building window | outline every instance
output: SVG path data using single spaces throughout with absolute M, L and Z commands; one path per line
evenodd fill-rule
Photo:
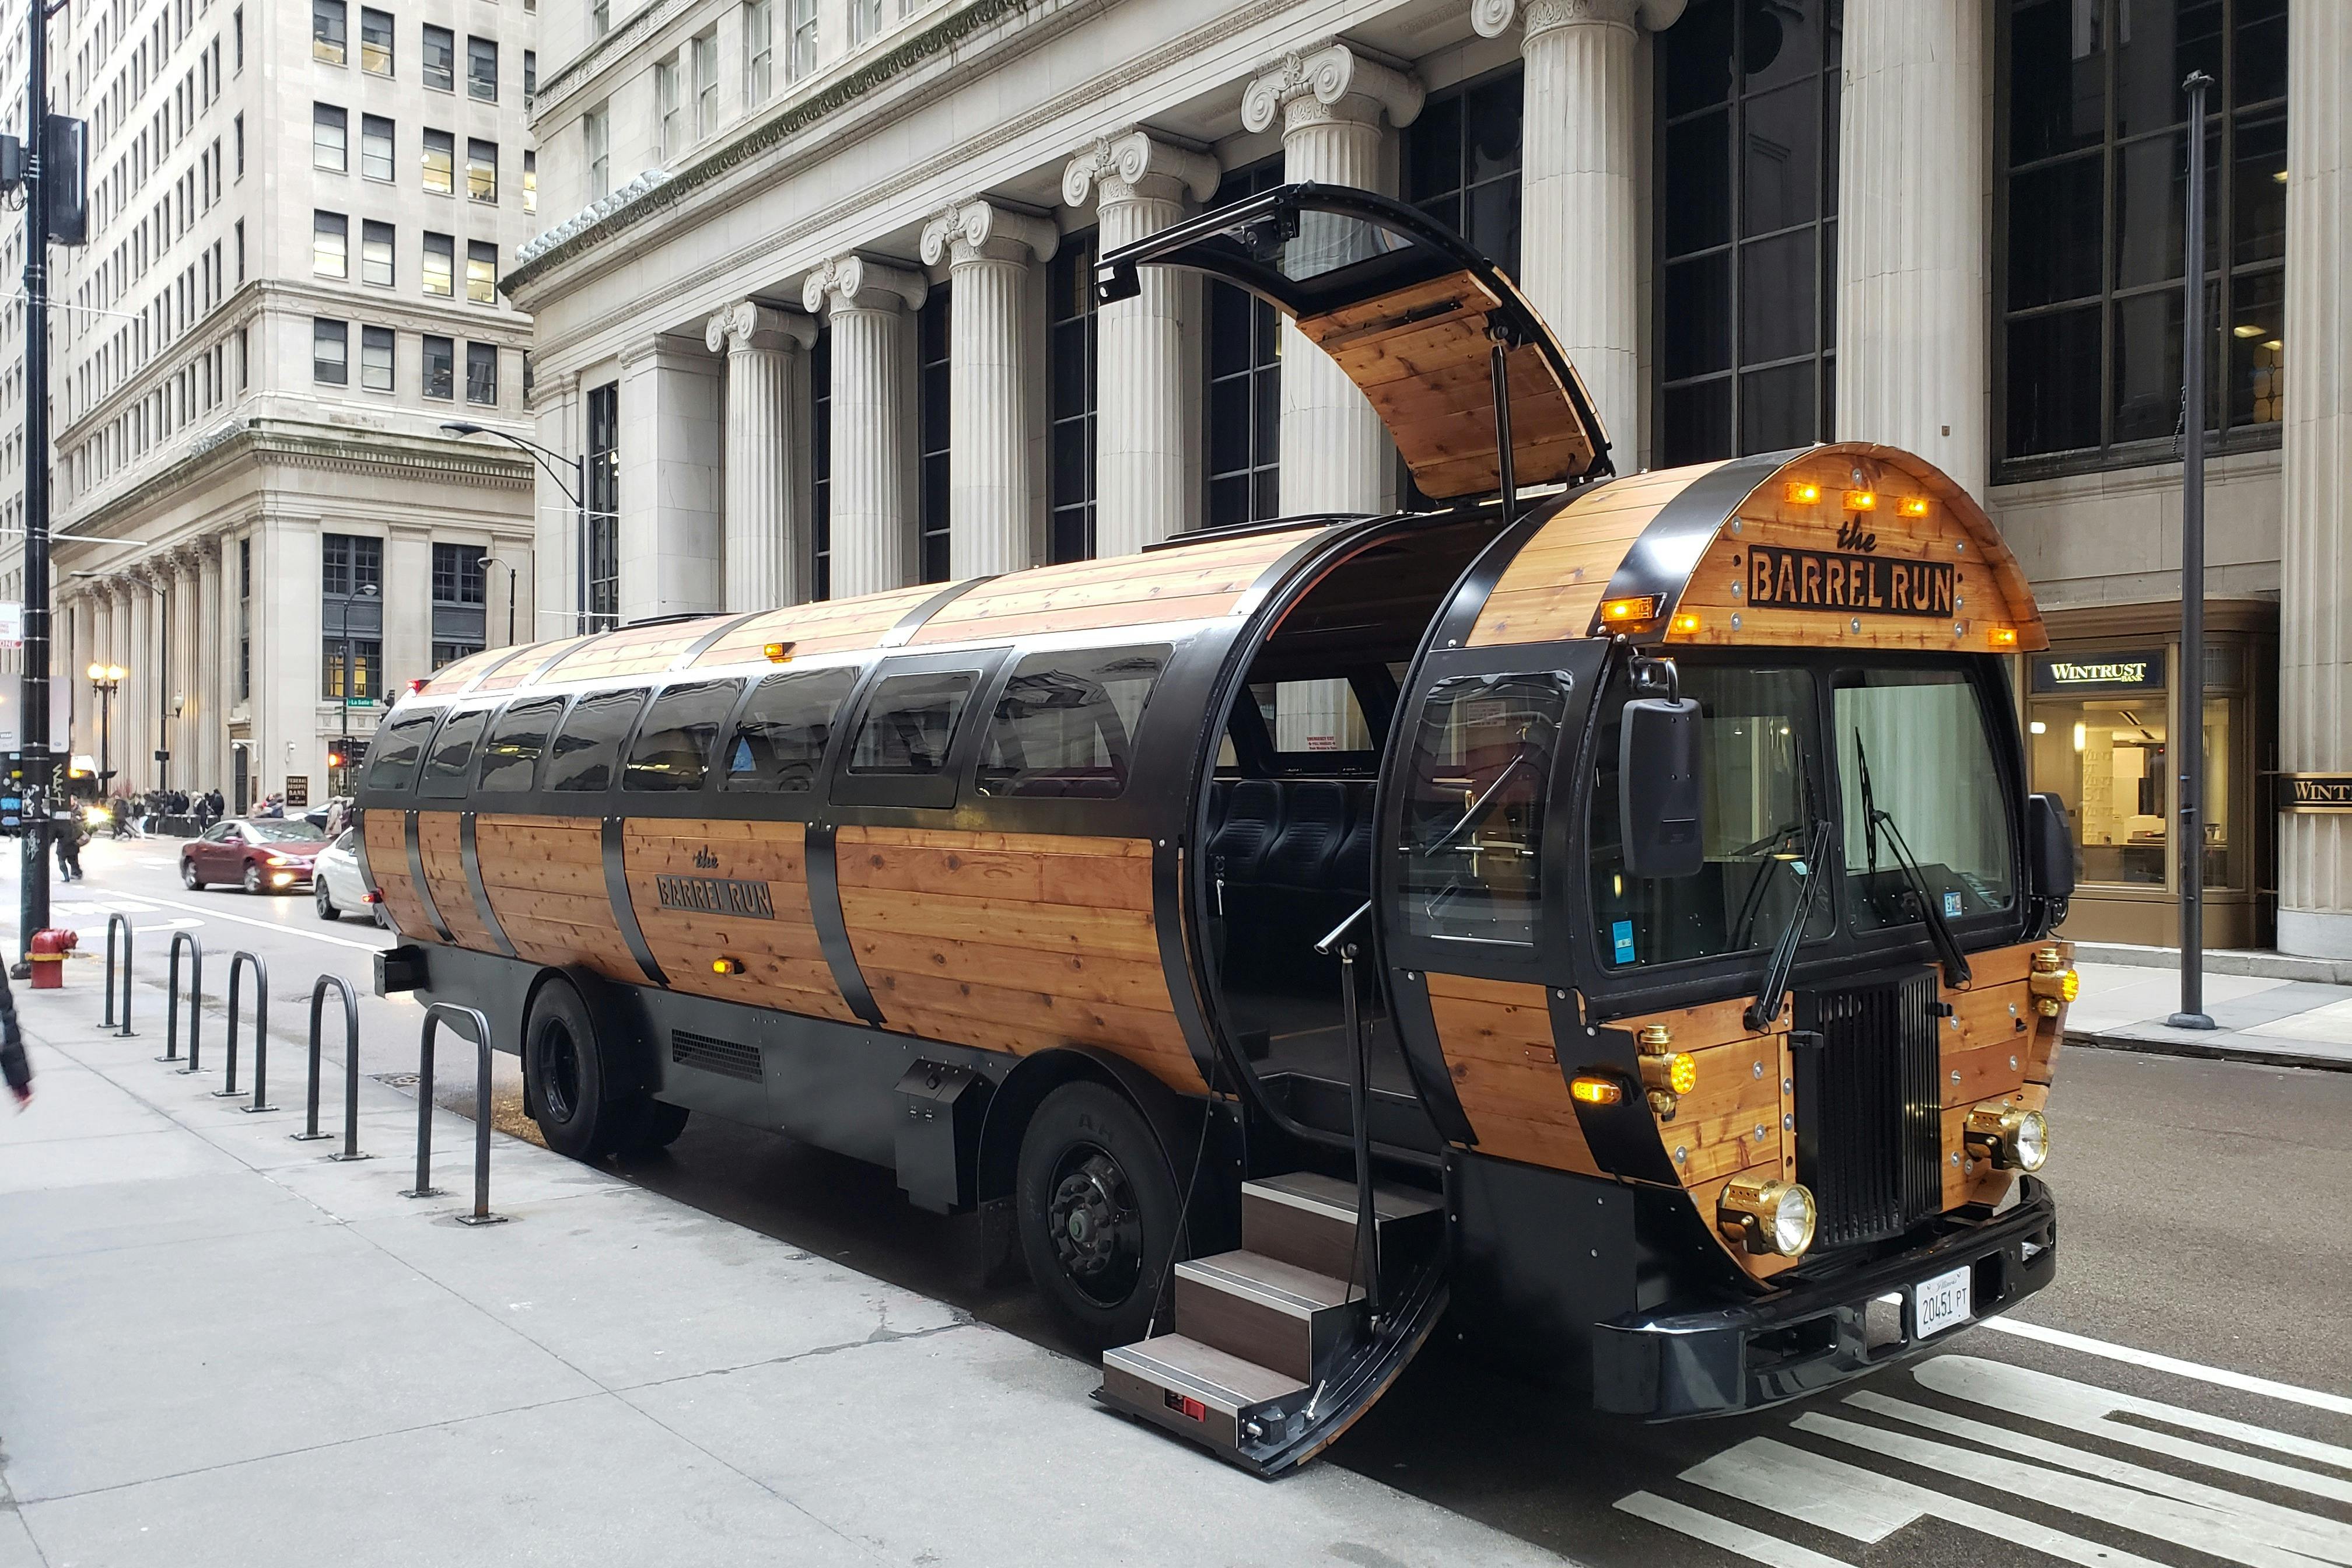
M 591 629 L 607 629 L 617 622 L 619 424 L 618 384 L 610 383 L 589 391 L 586 408 L 588 563 L 587 609 Z
M 498 199 L 498 148 L 496 142 L 470 137 L 467 142 L 467 193 L 471 201 L 494 205 Z
M 241 74 L 245 62 L 245 32 L 243 9 L 240 5 L 232 14 L 232 56 L 235 72 Z
M 432 546 L 432 584 L 435 604 L 478 606 L 486 605 L 486 581 L 481 550 L 476 547 L 437 542 Z
M 369 220 L 362 224 L 362 281 L 368 285 L 389 288 L 395 286 L 395 230 L 393 225 Z
M 933 285 L 917 314 L 918 427 L 919 466 L 918 573 L 921 582 L 943 582 L 950 576 L 951 555 L 950 513 L 951 391 L 950 347 L 952 299 L 950 286 Z
M 849 0 L 849 17 L 852 47 L 863 45 L 875 37 L 881 30 L 883 15 L 883 0 Z
M 236 688 L 239 701 L 249 700 L 251 693 L 250 640 L 251 567 L 252 548 L 250 537 L 241 537 L 237 542 L 237 568 L 239 615 L 239 652 Z
M 538 209 L 535 150 L 525 150 L 523 160 L 521 196 L 523 212 L 527 216 L 535 215 Z
M 1832 428 L 1839 31 L 1834 6 L 1762 7 L 1721 0 L 1698 0 L 1675 26 L 1660 36 L 1657 134 L 1663 268 L 1657 306 L 1660 378 L 1659 463 L 1668 466 L 1826 440 Z
M 1207 284 L 1208 349 L 1205 406 L 1209 437 L 1207 525 L 1216 527 L 1276 516 L 1279 512 L 1280 321 L 1272 306 L 1229 284 Z M 1225 173 L 1213 205 L 1222 206 L 1283 184 L 1280 157 Z
M 454 398 L 454 342 L 446 337 L 427 335 L 421 338 L 421 391 L 424 398 L 446 401 Z
M 454 132 L 428 129 L 423 132 L 421 140 L 424 190 L 432 194 L 454 194 Z
M 1051 560 L 1055 563 L 1090 559 L 1095 555 L 1097 320 L 1092 284 L 1096 237 L 1091 231 L 1066 237 L 1048 266 L 1048 319 L 1050 369 L 1050 452 Z
M 378 537 L 321 533 L 322 596 L 338 601 L 362 595 L 371 587 L 382 593 L 383 541 Z
M 346 63 L 347 12 L 345 0 L 311 0 L 314 59 L 338 67 Z M 242 29 L 238 33 L 238 55 L 240 68 L 242 62 Z
M 753 0 L 743 8 L 746 59 L 746 99 L 748 106 L 763 103 L 773 90 L 774 0 Z
M 788 0 L 790 10 L 789 69 L 792 79 L 796 80 L 814 70 L 817 60 L 818 29 L 816 0 Z
M 450 236 L 426 232 L 423 239 L 423 268 L 424 292 L 429 296 L 446 298 L 453 296 L 454 241 Z
M 361 16 L 362 69 L 370 74 L 389 77 L 394 75 L 394 18 L 390 13 L 372 8 L 362 8 Z
M 347 171 L 348 142 L 348 117 L 344 108 L 314 102 L 313 121 L 313 163 L 315 168 L 340 174 Z
M 496 405 L 498 399 L 498 352 L 494 344 L 469 342 L 467 348 L 467 402 L 482 405 Z
M 364 178 L 383 182 L 394 179 L 394 122 L 388 118 L 364 114 L 362 118 L 362 172 Z
M 589 175 L 588 193 L 591 201 L 601 200 L 611 192 L 610 166 L 609 107 L 601 107 L 583 116 L 583 133 Z
M 609 0 L 591 0 L 590 9 L 591 38 L 599 38 L 606 35 L 610 28 Z
M 719 89 L 718 61 L 718 40 L 715 32 L 695 38 L 692 44 L 697 110 L 696 133 L 698 141 L 709 138 L 717 131 L 719 121 Z
M 365 326 L 362 333 L 362 385 L 366 390 L 386 392 L 394 391 L 394 331 L 390 328 Z
M 342 279 L 348 276 L 348 220 L 343 215 L 314 210 L 313 268 L 315 275 Z
M 422 29 L 423 79 L 426 87 L 454 91 L 455 51 L 455 34 L 450 28 L 426 25 Z
M 348 700 L 354 702 L 371 702 L 378 696 L 376 676 L 381 665 L 382 646 L 379 638 L 328 637 L 322 640 L 322 699 L 340 701 L 346 700 L 346 668 L 349 672 Z
M 432 645 L 432 668 L 436 671 L 460 659 L 483 651 L 483 645 L 478 643 L 436 641 Z
M 235 117 L 233 123 L 233 134 L 236 178 L 241 179 L 246 170 L 246 145 L 244 116 L 240 113 Z
M 468 93 L 474 100 L 493 102 L 498 100 L 498 46 L 495 40 L 470 36 L 467 39 Z
M 823 601 L 832 597 L 831 574 L 830 483 L 831 378 L 830 331 L 820 329 L 809 353 L 812 401 L 811 437 L 811 600 Z
M 527 99 L 536 93 L 536 50 L 527 49 L 523 53 L 523 81 Z
M 681 100 L 678 61 L 672 58 L 657 61 L 655 67 L 656 99 L 658 125 L 657 156 L 667 161 L 684 151 L 681 121 Z
M 496 302 L 497 248 L 493 243 L 469 240 L 467 247 L 467 298 L 469 302 L 493 306 Z
M 1405 199 L 1465 238 L 1516 278 L 1519 268 L 1523 68 L 1516 67 L 1429 100 L 1422 114 L 1404 133 L 1403 184 Z
M 2175 455 L 2181 412 L 2181 268 L 2188 136 L 2183 78 L 2201 68 L 2217 82 L 2208 96 L 2206 307 L 2212 327 L 2208 425 L 2227 444 L 2271 445 L 2282 415 L 2286 105 L 2286 13 L 2282 0 L 2206 0 L 2195 5 L 2130 5 L 2124 0 L 2023 0 L 2006 8 L 1997 47 L 2007 122 L 1998 128 L 2000 213 L 2001 456 L 2031 473 L 2058 453 L 2105 463 L 2163 460 Z

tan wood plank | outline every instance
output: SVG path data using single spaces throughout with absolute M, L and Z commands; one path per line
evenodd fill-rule
M 962 938 L 982 930 L 1005 940 L 1056 953 L 1088 953 L 1156 961 L 1159 950 L 1151 917 L 1147 912 L 960 897 L 940 894 L 918 896 L 891 890 L 842 888 L 845 921 L 854 939 L 866 930 L 912 936 Z

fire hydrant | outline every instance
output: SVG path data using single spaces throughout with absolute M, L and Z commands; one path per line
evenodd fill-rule
M 34 989 L 62 989 L 64 956 L 79 945 L 79 932 L 72 929 L 45 928 L 35 932 L 29 945 L 28 958 L 32 964 L 31 985 Z

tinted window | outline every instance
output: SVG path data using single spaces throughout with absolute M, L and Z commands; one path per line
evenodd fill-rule
M 373 741 L 365 787 L 373 791 L 405 791 L 412 784 L 422 748 L 442 713 L 438 709 L 397 719 Z
M 418 793 L 429 796 L 446 798 L 463 796 L 467 792 L 467 781 L 478 742 L 489 714 L 488 710 L 477 710 L 457 715 L 441 731 L 426 761 Z
M 976 679 L 972 670 L 895 675 L 880 681 L 866 706 L 849 762 L 848 773 L 869 776 L 931 777 L 942 773 L 956 728 Z
M 556 791 L 601 791 L 613 785 L 621 743 L 645 699 L 644 690 L 594 693 L 579 700 L 569 713 L 552 746 L 545 788 Z
M 1569 692 L 1568 678 L 1549 671 L 1520 674 L 1465 676 L 1439 682 L 1427 701 L 1416 733 L 1399 846 L 1407 930 L 1415 936 L 1533 944 L 1541 900 L 1540 870 L 1545 807 Z
M 514 703 L 500 715 L 481 749 L 480 790 L 496 792 L 521 791 L 530 789 L 537 764 L 564 702 L 560 697 Z
M 834 669 L 768 676 L 759 684 L 737 724 L 726 761 L 724 788 L 777 793 L 807 793 L 813 789 L 840 704 L 845 700 L 855 681 L 854 670 Z
M 1017 666 L 996 705 L 980 763 L 978 783 L 982 793 L 1000 795 L 1042 795 L 1107 799 L 1122 795 L 1129 781 L 1133 742 L 1149 695 L 1167 660 L 1167 647 L 1032 654 Z
M 740 689 L 733 681 L 711 681 L 672 687 L 655 700 L 628 756 L 623 787 L 634 791 L 677 791 L 700 789 L 708 770 L 711 748 Z

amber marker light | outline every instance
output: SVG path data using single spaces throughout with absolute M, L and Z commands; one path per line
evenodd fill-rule
M 1802 505 L 1815 505 L 1822 500 L 1822 490 L 1820 485 L 1801 481 L 1790 481 L 1784 487 L 1784 499 L 1789 504 Z
M 788 662 L 792 658 L 795 644 L 790 641 L 768 642 L 763 645 L 763 654 L 767 660 L 772 663 Z
M 1659 597 L 1654 595 L 1605 601 L 1601 606 L 1601 615 L 1603 623 L 1613 625 L 1646 621 L 1655 617 L 1659 607 Z
M 720 957 L 712 961 L 713 973 L 721 975 L 734 975 L 743 973 L 744 967 L 740 961 L 729 957 Z
M 1673 631 L 1679 634 L 1696 634 L 1701 628 L 1701 618 L 1694 613 L 1684 612 L 1674 615 L 1671 624 Z
M 1878 496 L 1874 491 L 1864 489 L 1849 489 L 1843 494 L 1843 504 L 1845 510 L 1853 511 L 1869 511 L 1876 510 L 1878 503 Z
M 1622 1085 L 1609 1078 L 1595 1076 L 1579 1076 L 1571 1080 L 1570 1086 L 1572 1098 L 1581 1103 L 1598 1106 L 1612 1106 L 1622 1102 L 1624 1091 Z
M 2012 627 L 1994 627 L 1990 629 L 1989 637 L 1991 646 L 1996 648 L 2015 648 L 2018 644 L 2018 632 Z
M 1927 499 L 1923 497 L 1906 497 L 1899 501 L 1897 509 L 1899 515 L 1908 518 L 1924 518 L 1928 515 L 1930 504 Z
M 1697 1079 L 1697 1068 L 1695 1058 L 1689 1052 L 1677 1052 L 1671 1055 L 1645 1055 L 1641 1058 L 1640 1065 L 1643 1082 L 1650 1089 L 1668 1091 L 1675 1095 L 1688 1094 L 1695 1089 Z

